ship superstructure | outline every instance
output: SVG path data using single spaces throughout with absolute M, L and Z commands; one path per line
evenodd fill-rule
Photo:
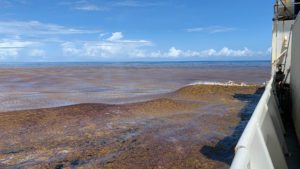
M 300 168 L 300 162 L 298 154 L 300 135 L 300 18 L 299 14 L 300 6 L 300 0 L 276 0 L 274 7 L 272 46 L 272 76 L 265 89 L 265 91 L 252 116 L 245 129 L 235 149 L 235 156 L 230 169 L 277 169 Z

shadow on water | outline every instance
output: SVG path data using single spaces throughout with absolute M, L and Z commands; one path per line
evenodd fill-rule
M 264 89 L 265 88 L 260 88 L 253 94 L 236 94 L 235 93 L 234 98 L 244 102 L 246 102 L 246 104 L 240 112 L 240 117 L 241 119 L 239 123 L 235 128 L 233 134 L 224 138 L 224 139 L 219 141 L 215 146 L 203 146 L 200 150 L 200 152 L 208 158 L 217 161 L 223 162 L 229 165 L 230 165 L 234 157 L 234 149 L 248 122 L 255 108 L 263 93 Z

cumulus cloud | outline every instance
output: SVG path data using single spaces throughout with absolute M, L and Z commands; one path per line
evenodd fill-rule
M 185 30 L 188 32 L 201 32 L 216 33 L 229 32 L 234 31 L 237 29 L 232 27 L 218 26 L 211 26 L 209 27 L 203 27 L 189 28 Z
M 237 50 L 226 48 L 228 47 L 226 47 L 222 48 L 219 52 L 212 52 L 212 54 L 210 55 L 215 56 L 213 55 L 218 56 L 236 56 L 240 57 L 247 56 L 251 56 L 255 53 L 254 52 L 245 47 L 244 49 L 237 49 Z
M 77 48 L 74 43 L 70 42 L 65 42 L 61 44 L 63 51 L 64 54 L 69 55 L 78 55 L 80 53 L 80 49 Z
M 258 55 L 258 52 L 253 52 L 255 51 L 250 50 L 247 48 L 246 47 L 242 49 L 231 49 L 227 47 L 225 47 L 219 50 L 219 51 L 215 49 L 211 49 L 200 51 L 190 51 L 184 52 L 184 56 L 190 56 L 203 57 L 207 56 L 212 57 L 218 56 L 219 57 L 230 57 L 228 56 L 235 57 L 240 57 L 253 56 Z
M 67 55 L 74 55 L 92 57 L 107 58 L 117 56 L 121 56 L 119 55 L 130 57 L 128 56 L 136 55 L 141 57 L 144 54 L 142 48 L 149 46 L 153 46 L 151 41 L 143 40 L 134 40 L 124 39 L 123 33 L 121 32 L 114 32 L 110 37 L 104 40 L 100 41 L 96 41 L 74 42 L 66 42 L 61 44 L 62 49 L 64 54 Z
M 172 59 L 179 58 L 187 58 L 216 57 L 247 57 L 256 56 L 254 57 L 265 55 L 265 52 L 253 51 L 246 47 L 241 49 L 233 49 L 226 47 L 224 47 L 218 50 L 217 49 L 195 50 L 185 50 L 172 47 L 166 51 L 155 50 L 147 48 L 152 46 L 152 42 L 145 40 L 136 40 L 124 39 L 124 36 L 122 32 L 113 32 L 110 37 L 104 40 L 100 41 L 73 42 L 66 42 L 61 44 L 64 55 L 71 55 L 84 56 L 97 58 L 107 58 L 120 57 L 120 56 L 128 58 L 168 58 Z
M 21 49 L 13 48 L 5 48 L 7 49 L 0 48 L 0 56 L 1 60 L 8 56 L 17 56 L 20 50 Z
M 158 51 L 148 52 L 144 51 L 144 55 L 140 53 L 137 57 L 141 56 L 143 57 L 158 58 L 180 58 L 178 57 L 185 58 L 192 58 L 211 57 L 209 58 L 216 57 L 244 57 L 259 56 L 263 55 L 263 53 L 258 51 L 259 52 L 255 52 L 245 47 L 246 48 L 240 49 L 232 49 L 225 47 L 219 50 L 214 49 L 200 50 L 199 51 L 195 50 L 184 50 L 178 49 L 174 47 L 172 47 L 166 52 Z
M 37 44 L 36 42 L 28 41 L 17 40 L 11 39 L 3 39 L 1 40 L 0 41 L 0 57 L 3 58 L 9 56 L 17 56 L 21 50 L 27 47 Z
M 110 41 L 117 41 L 122 39 L 123 37 L 123 36 L 122 32 L 115 32 L 111 34 L 113 35 L 106 40 Z
M 171 57 L 179 57 L 182 53 L 182 51 L 175 48 L 176 47 L 171 47 L 169 50 L 169 51 L 167 55 Z

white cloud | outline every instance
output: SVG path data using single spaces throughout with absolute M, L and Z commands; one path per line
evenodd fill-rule
M 186 55 L 184 56 L 194 56 L 203 57 L 203 56 L 216 57 L 216 56 L 219 57 L 239 57 L 254 56 L 258 54 L 257 52 L 254 52 L 245 47 L 246 48 L 240 49 L 232 49 L 225 47 L 218 51 L 215 49 L 210 49 L 197 52 L 192 52 L 192 55 L 191 54 L 191 52 L 187 52 L 185 53 Z
M 189 28 L 185 30 L 188 32 L 201 32 L 205 30 L 204 28 L 200 27 L 196 28 Z
M 182 51 L 175 48 L 176 47 L 171 47 L 169 50 L 169 51 L 167 55 L 171 57 L 179 57 L 182 53 Z
M 107 58 L 111 57 L 120 56 L 129 57 L 134 56 L 136 55 L 141 57 L 143 54 L 143 48 L 152 45 L 152 42 L 145 40 L 133 40 L 123 39 L 124 37 L 122 32 L 114 32 L 111 36 L 105 40 L 100 41 L 96 41 L 74 42 L 66 42 L 61 44 L 62 50 L 65 55 L 73 55 L 91 57 Z
M 101 31 L 95 30 L 78 29 L 74 28 L 66 27 L 61 25 L 53 24 L 43 23 L 36 21 L 0 21 L 0 34 L 9 35 L 27 35 L 25 36 L 34 35 L 53 35 L 74 34 L 85 34 L 98 33 Z
M 209 50 L 204 50 L 200 52 L 195 52 L 194 56 L 200 56 L 198 55 L 209 56 L 213 56 L 217 54 L 218 52 L 214 49 L 207 49 Z
M 106 40 L 110 41 L 117 41 L 122 39 L 123 37 L 123 36 L 122 32 L 115 32 L 111 34 L 113 35 Z
M 126 58 L 168 58 L 172 59 L 177 58 L 188 58 L 211 57 L 249 57 L 253 56 L 255 57 L 260 56 L 264 56 L 266 52 L 254 51 L 247 48 L 237 49 L 232 49 L 225 47 L 219 50 L 215 49 L 197 50 L 184 50 L 173 47 L 166 51 L 152 50 L 146 47 L 152 46 L 152 42 L 145 40 L 132 40 L 124 39 L 124 36 L 122 32 L 114 32 L 110 37 L 106 39 L 101 41 L 71 42 L 67 42 L 62 44 L 62 48 L 65 55 L 74 55 L 86 57 L 103 58 L 125 57 Z
M 144 54 L 138 53 L 140 54 L 135 57 L 148 58 L 146 57 L 153 58 L 180 58 L 178 57 L 185 58 L 189 58 L 214 57 L 241 57 L 262 56 L 265 54 L 262 52 L 255 52 L 245 47 L 246 48 L 240 49 L 232 49 L 225 47 L 219 50 L 214 49 L 200 50 L 199 51 L 193 50 L 184 50 L 178 49 L 174 47 L 172 47 L 166 52 L 156 51 L 148 52 L 144 51 Z
M 45 51 L 41 49 L 35 49 L 31 50 L 29 54 L 30 56 L 39 57 L 45 57 L 46 55 L 46 51 Z
M 239 58 L 247 57 L 251 57 L 266 56 L 270 49 L 266 50 L 262 52 L 258 51 L 252 51 L 246 47 L 241 49 L 233 49 L 226 47 L 220 49 L 192 50 L 186 50 L 173 47 L 165 51 L 157 50 L 148 47 L 154 46 L 151 41 L 140 39 L 139 40 L 125 39 L 122 32 L 113 32 L 109 38 L 96 41 L 68 41 L 60 42 L 62 41 L 55 42 L 61 45 L 62 52 L 65 56 L 70 57 L 81 58 L 86 60 L 93 59 L 109 58 L 110 59 L 123 57 L 124 59 L 145 58 L 154 58 L 175 59 L 182 58 L 180 59 L 193 58 L 212 58 L 241 57 Z M 17 36 L 13 39 L 0 39 L 0 59 L 19 56 L 22 51 L 22 56 L 37 56 L 44 57 L 50 52 L 40 49 L 40 46 L 46 44 L 33 41 L 28 41 L 22 40 Z
M 19 53 L 20 49 L 16 48 L 7 48 L 3 49 L 5 48 L 0 48 L 0 56 L 1 60 L 8 56 L 17 56 Z
M 254 52 L 245 47 L 244 49 L 237 49 L 239 50 L 230 49 L 226 47 L 224 47 L 224 48 L 219 51 L 220 52 L 215 53 L 216 56 L 235 56 L 240 57 L 247 56 L 251 56 L 255 53 Z
M 34 42 L 28 41 L 13 40 L 7 39 L 4 39 L 0 40 L 0 48 L 4 49 L 7 48 L 23 48 L 28 46 L 34 44 Z
M 155 6 L 159 6 L 163 5 L 163 3 L 159 1 L 155 2 L 140 1 L 136 0 L 124 0 L 117 2 L 113 5 L 117 6 L 130 7 L 146 7 Z
M 209 27 L 204 27 L 190 28 L 185 30 L 188 32 L 201 32 L 216 33 L 229 32 L 234 31 L 237 29 L 232 27 L 218 26 L 211 26 Z
M 77 10 L 90 11 L 104 11 L 109 10 L 109 8 L 103 7 L 97 6 L 99 5 L 91 4 L 83 4 L 76 6 L 73 8 Z
M 99 37 L 100 35 L 100 39 L 101 38 L 109 34 L 110 33 L 100 33 Z
M 64 54 L 69 55 L 78 55 L 80 53 L 80 49 L 77 48 L 74 43 L 70 42 L 65 42 L 61 44 L 63 51 Z
M 96 2 L 94 3 L 92 3 L 86 0 L 79 0 L 75 1 L 73 0 L 71 1 L 64 1 L 59 3 L 60 5 L 64 5 L 70 7 L 72 9 L 86 11 L 106 11 L 110 9 L 104 2 L 101 2 L 101 6 L 100 3 L 96 3 L 98 1 L 94 1 Z M 109 4 L 111 4 L 110 2 Z
M 8 57 L 13 57 L 18 56 L 21 50 L 30 46 L 37 45 L 37 43 L 35 42 L 29 41 L 25 41 L 14 39 L 4 39 L 0 40 L 0 56 L 1 60 L 2 60 Z
M 168 2 L 156 1 L 151 1 L 131 0 L 125 0 L 105 1 L 93 1 L 93 2 L 86 0 L 78 0 L 76 1 L 69 1 L 58 3 L 61 5 L 65 5 L 69 7 L 71 9 L 87 11 L 108 11 L 115 8 L 137 8 L 150 7 L 166 5 L 167 3 Z

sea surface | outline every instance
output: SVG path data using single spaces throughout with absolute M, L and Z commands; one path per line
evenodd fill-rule
M 0 63 L 0 111 L 7 111 L 27 109 L 45 108 L 69 105 L 80 103 L 108 103 L 112 104 L 133 102 L 150 99 L 154 95 L 167 93 L 178 89 L 192 83 L 207 83 L 216 82 L 225 83 L 229 81 L 256 84 L 262 84 L 270 78 L 270 61 L 239 61 L 217 62 L 214 61 L 210 62 L 137 62 L 119 63 L 115 62 L 109 63 Z
M 172 168 L 185 169 L 189 168 L 206 169 L 228 169 L 234 157 L 234 148 L 254 110 L 264 90 L 263 84 L 270 78 L 270 62 L 251 62 L 175 62 L 145 63 L 141 62 L 131 63 L 11 63 L 0 64 L 0 168 L 31 168 L 35 169 L 46 168 L 72 168 L 135 169 Z

